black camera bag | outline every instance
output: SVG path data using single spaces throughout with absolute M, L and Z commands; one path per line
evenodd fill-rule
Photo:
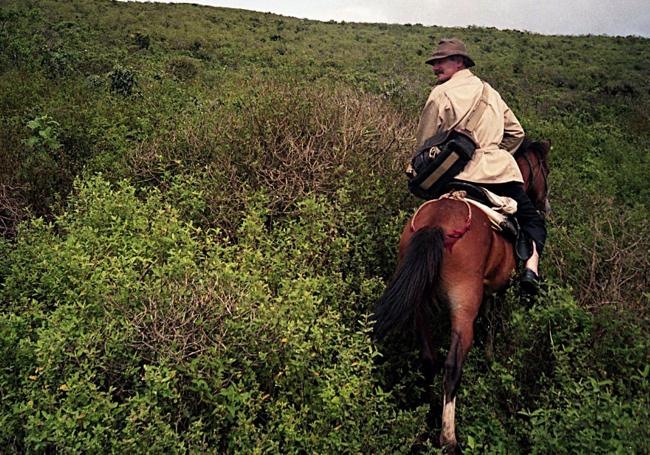
M 455 130 L 451 130 L 430 138 L 415 154 L 407 171 L 409 191 L 416 196 L 427 200 L 437 198 L 443 193 L 446 186 L 455 176 L 461 172 L 474 155 L 476 145 L 470 137 Z

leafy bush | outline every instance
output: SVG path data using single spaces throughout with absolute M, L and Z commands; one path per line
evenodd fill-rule
M 74 55 L 62 48 L 60 49 L 49 49 L 43 54 L 42 64 L 48 77 L 54 79 L 64 77 L 69 75 L 73 72 L 76 63 Z
M 145 33 L 137 32 L 136 33 L 134 39 L 135 44 L 137 45 L 139 49 L 147 49 L 149 48 L 151 43 L 151 39 L 149 35 Z
M 54 195 L 50 192 L 58 187 L 68 176 L 65 167 L 65 153 L 61 139 L 62 124 L 47 115 L 38 116 L 26 123 L 26 129 L 30 130 L 29 137 L 23 140 L 25 147 L 24 155 L 16 172 L 16 177 L 28 186 L 31 206 L 50 205 L 54 202 Z
M 60 124 L 46 114 L 35 118 L 27 123 L 27 127 L 31 130 L 31 136 L 24 142 L 30 147 L 36 149 L 43 149 L 51 151 L 56 151 L 61 148 L 61 143 L 59 142 Z
M 194 79 L 200 71 L 195 59 L 185 56 L 179 56 L 170 60 L 167 65 L 167 71 L 174 77 L 181 81 L 186 81 Z
M 137 81 L 136 74 L 132 69 L 123 67 L 117 64 L 108 75 L 110 82 L 110 91 L 124 96 L 128 96 L 132 95 L 134 90 L 137 86 Z
M 498 320 L 502 328 L 499 337 L 490 341 L 493 354 L 488 359 L 474 351 L 463 374 L 466 379 L 461 388 L 459 402 L 459 425 L 462 439 L 471 453 L 533 452 L 538 453 L 571 453 L 582 452 L 605 453 L 642 453 L 648 450 L 647 407 L 647 375 L 650 370 L 647 359 L 650 338 L 637 329 L 625 334 L 623 327 L 635 327 L 628 313 L 590 313 L 580 308 L 566 291 L 551 286 L 539 304 L 526 314 L 519 309 L 514 294 L 505 299 L 505 319 Z M 479 335 L 478 344 L 487 342 Z
M 313 87 L 297 82 L 295 86 L 269 81 L 258 81 L 244 94 L 223 101 L 197 115 L 193 112 L 179 116 L 175 129 L 142 144 L 128 154 L 135 177 L 141 181 L 161 183 L 168 174 L 189 173 L 200 176 L 200 185 L 208 202 L 206 217 L 215 225 L 228 229 L 230 233 L 241 217 L 242 201 L 252 189 L 266 188 L 274 194 L 269 203 L 274 216 L 286 215 L 294 210 L 296 202 L 312 194 L 333 195 L 342 187 L 353 189 L 356 200 L 350 204 L 356 206 L 364 201 L 378 206 L 371 210 L 385 218 L 387 212 L 394 213 L 394 201 L 408 197 L 401 187 L 403 164 L 411 144 L 404 119 L 379 97 L 364 95 L 342 88 Z
M 294 220 L 279 223 L 269 230 L 265 196 L 251 202 L 249 214 L 239 229 L 240 243 L 229 244 L 214 231 L 204 232 L 179 219 L 179 213 L 157 189 L 138 199 L 134 188 L 125 182 L 113 189 L 100 177 L 79 185 L 67 211 L 51 225 L 37 219 L 22 231 L 10 253 L 2 256 L 2 364 L 13 367 L 1 370 L 0 387 L 5 397 L 0 413 L 4 424 L 0 433 L 4 446 L 26 451 L 73 450 L 196 450 L 214 446 L 229 451 L 273 450 L 285 452 L 404 451 L 421 420 L 418 413 L 399 410 L 390 394 L 379 389 L 374 361 L 378 353 L 371 344 L 367 319 L 362 316 L 381 289 L 381 281 L 364 278 L 363 269 L 348 277 L 339 272 L 359 267 L 351 231 L 364 228 L 362 217 L 337 211 L 324 201 L 305 200 Z M 341 230 L 340 217 L 359 220 Z

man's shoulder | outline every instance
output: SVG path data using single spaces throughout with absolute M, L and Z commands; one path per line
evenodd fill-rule
M 447 90 L 452 90 L 458 88 L 478 87 L 482 85 L 483 81 L 469 70 L 465 69 L 457 73 L 448 81 L 444 84 L 441 85 L 441 87 L 447 85 Z
M 432 91 L 432 95 L 437 97 L 440 96 L 448 96 L 455 97 L 453 95 L 477 91 L 482 85 L 482 80 L 468 71 L 470 70 L 463 70 L 468 72 L 459 76 L 461 77 L 454 77 L 442 84 L 435 86 Z

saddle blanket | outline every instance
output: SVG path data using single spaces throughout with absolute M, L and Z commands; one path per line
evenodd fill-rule
M 493 206 L 490 207 L 480 202 L 468 197 L 466 191 L 460 190 L 450 192 L 443 195 L 438 199 L 448 198 L 452 199 L 463 200 L 475 206 L 485 213 L 490 221 L 493 229 L 500 232 L 504 231 L 509 234 L 516 234 L 516 228 L 510 220 L 508 216 L 514 214 L 517 209 L 517 203 L 514 199 L 507 197 L 498 195 L 484 188 L 480 188 Z

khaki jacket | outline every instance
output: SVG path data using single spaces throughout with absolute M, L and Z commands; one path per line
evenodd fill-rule
M 524 139 L 524 131 L 518 120 L 496 90 L 488 85 L 487 108 L 473 131 L 467 131 L 465 127 L 469 119 L 469 115 L 477 106 L 483 90 L 483 82 L 468 69 L 457 71 L 448 81 L 434 87 L 421 114 L 416 136 L 418 149 L 430 136 L 452 129 L 464 132 L 474 139 L 478 146 L 473 158 L 456 178 L 462 180 L 478 183 L 492 183 L 523 182 L 521 173 L 512 154 L 515 152 Z

